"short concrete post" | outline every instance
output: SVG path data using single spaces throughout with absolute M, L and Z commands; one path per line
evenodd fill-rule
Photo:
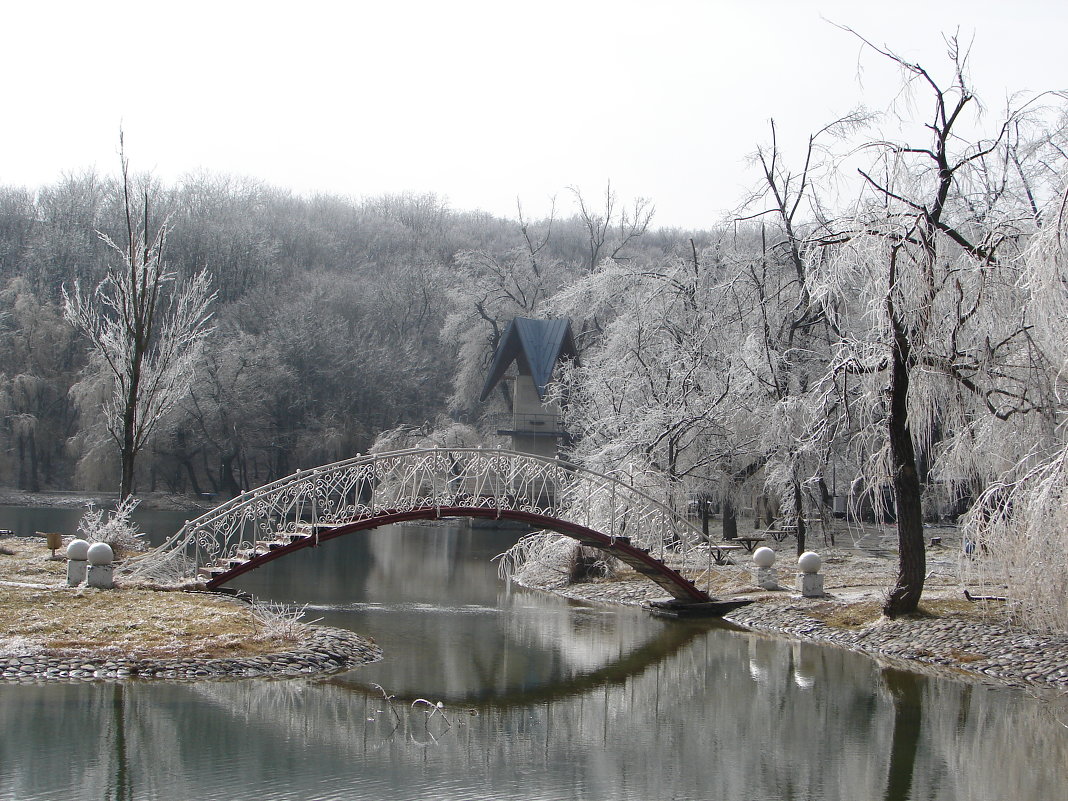
M 76 539 L 68 544 L 66 551 L 67 561 L 67 585 L 73 587 L 78 586 L 86 580 L 87 564 L 87 554 L 89 547 L 89 543 L 81 539 Z
M 114 555 L 110 546 L 106 543 L 98 542 L 89 547 L 87 557 L 89 564 L 87 574 L 87 586 L 109 590 L 114 587 L 113 576 L 113 565 Z
M 777 554 L 769 547 L 760 547 L 753 553 L 752 560 L 754 564 L 753 573 L 753 580 L 756 585 L 767 590 L 779 589 L 776 571 L 773 566 Z
M 798 591 L 805 597 L 824 597 L 823 577 L 817 573 L 822 564 L 822 559 L 816 552 L 807 551 L 798 558 L 798 566 L 800 571 L 797 575 L 797 581 Z

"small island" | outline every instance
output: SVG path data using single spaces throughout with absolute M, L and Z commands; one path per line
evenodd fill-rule
M 110 590 L 66 586 L 66 560 L 50 558 L 44 537 L 7 537 L 0 539 L 0 609 L 6 622 L 0 642 L 0 673 L 5 681 L 52 681 L 90 679 L 205 679 L 323 675 L 345 671 L 382 657 L 374 642 L 349 631 L 301 623 L 301 610 L 253 603 L 223 594 L 135 586 Z

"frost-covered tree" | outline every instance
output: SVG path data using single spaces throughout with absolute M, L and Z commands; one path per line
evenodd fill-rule
M 95 366 L 107 376 L 112 389 L 104 407 L 104 422 L 108 435 L 118 449 L 121 461 L 120 498 L 124 499 L 134 492 L 135 460 L 148 443 L 158 423 L 188 392 L 198 355 L 211 329 L 211 276 L 205 269 L 180 284 L 164 260 L 169 226 L 165 220 L 152 235 L 149 194 L 145 190 L 140 220 L 133 203 L 127 157 L 121 155 L 123 203 L 126 240 L 122 247 L 104 234 L 100 234 L 113 253 L 105 276 L 91 293 L 83 291 L 78 280 L 70 293 L 63 289 L 64 315 L 73 326 L 89 339 Z
M 837 429 L 824 424 L 830 413 L 826 398 L 812 392 L 828 362 L 830 351 L 838 335 L 832 316 L 810 289 L 809 265 L 803 254 L 806 240 L 825 231 L 824 214 L 815 187 L 828 175 L 835 158 L 828 145 L 860 127 L 868 116 L 857 110 L 809 136 L 801 165 L 790 165 L 779 143 L 775 121 L 770 122 L 771 142 L 758 148 L 754 160 L 760 174 L 758 187 L 747 201 L 741 221 L 760 220 L 759 240 L 745 242 L 732 256 L 738 267 L 726 293 L 736 313 L 734 321 L 736 341 L 744 343 L 743 377 L 734 384 L 733 403 L 755 410 L 764 424 L 757 459 L 748 469 L 763 468 L 766 487 L 795 522 L 797 554 L 806 549 L 806 517 L 814 506 L 822 513 L 827 497 L 824 475 Z
M 630 207 L 621 207 L 611 186 L 607 181 L 603 198 L 603 205 L 599 208 L 592 205 L 577 187 L 570 187 L 578 208 L 578 216 L 586 241 L 587 258 L 584 265 L 586 271 L 592 271 L 605 258 L 614 261 L 627 261 L 632 255 L 627 249 L 639 242 L 645 234 L 655 214 L 655 206 L 647 198 L 636 198 Z
M 0 454 L 12 453 L 14 460 L 12 472 L 17 486 L 35 491 L 56 480 L 57 460 L 62 459 L 62 447 L 71 427 L 74 411 L 66 390 L 78 367 L 75 335 L 64 321 L 57 305 L 43 300 L 32 288 L 30 281 L 21 276 L 13 279 L 0 289 L 0 351 L 3 355 L 3 368 L 0 372 Z M 0 455 L 0 476 L 8 472 L 3 469 L 4 458 Z
M 1012 112 L 987 137 L 980 134 L 979 106 L 966 75 L 967 53 L 949 38 L 951 76 L 947 82 L 890 51 L 867 44 L 902 69 L 906 94 L 917 92 L 931 105 L 920 129 L 912 119 L 900 118 L 901 128 L 868 143 L 861 151 L 872 157 L 858 172 L 863 182 L 854 212 L 839 219 L 832 235 L 820 235 L 811 254 L 813 289 L 837 315 L 833 322 L 841 334 L 831 373 L 842 402 L 838 407 L 868 444 L 872 482 L 889 481 L 895 497 L 900 558 L 898 578 L 883 609 L 890 616 L 915 610 L 926 577 L 922 495 L 925 476 L 941 440 L 968 429 L 976 417 L 990 415 L 1003 420 L 1039 412 L 1046 401 L 1046 366 L 1031 337 L 1032 323 L 1016 292 L 1015 256 L 1039 223 L 1013 156 L 1021 111 Z
M 522 243 L 503 250 L 482 248 L 462 250 L 455 256 L 449 293 L 451 310 L 444 322 L 441 336 L 453 345 L 457 356 L 457 367 L 453 381 L 453 393 L 448 405 L 457 413 L 472 408 L 491 358 L 509 322 L 516 316 L 534 317 L 543 313 L 548 300 L 566 281 L 567 267 L 545 253 L 551 238 L 554 220 L 552 216 L 539 223 L 526 220 L 519 206 L 519 223 Z
M 173 458 L 180 462 L 195 491 L 200 492 L 193 460 L 199 454 L 204 473 L 214 492 L 231 496 L 276 477 L 271 474 L 272 456 L 270 444 L 281 436 L 273 405 L 279 396 L 294 396 L 295 380 L 272 342 L 259 340 L 245 332 L 220 329 L 216 347 L 202 355 L 195 379 L 172 424 L 164 447 L 169 447 Z
M 744 414 L 728 405 L 738 352 L 723 338 L 732 309 L 723 302 L 723 267 L 714 249 L 699 256 L 696 251 L 657 263 L 605 261 L 598 269 L 559 294 L 553 301 L 553 314 L 599 319 L 603 335 L 584 353 L 581 366 L 570 368 L 557 391 L 566 402 L 567 429 L 578 438 L 572 457 L 605 472 L 619 471 L 669 504 L 684 505 L 689 492 L 710 495 L 719 491 L 724 472 L 751 447 L 750 427 L 740 434 L 734 424 Z
M 570 370 L 562 392 L 568 399 L 568 429 L 579 437 L 573 456 L 602 470 L 624 469 L 676 502 L 689 493 L 721 498 L 725 535 L 735 529 L 734 504 L 742 487 L 761 478 L 790 514 L 798 515 L 804 504 L 799 495 L 819 474 L 826 457 L 819 420 L 823 410 L 807 405 L 806 392 L 825 367 L 827 346 L 808 330 L 816 327 L 799 298 L 801 283 L 784 251 L 789 251 L 789 240 L 751 226 L 739 236 L 722 234 L 717 244 L 699 251 L 694 245 L 662 262 L 607 263 L 554 298 L 554 313 L 595 316 L 603 333 L 584 355 L 582 366 Z M 798 547 L 805 545 L 802 527 Z
M 965 563 L 964 576 L 991 594 L 1006 597 L 1019 619 L 1035 628 L 1061 632 L 1068 630 L 1068 441 L 1063 422 L 1068 409 L 1064 376 L 1068 373 L 1068 292 L 1068 189 L 1041 209 L 1045 223 L 1028 250 L 1019 287 L 1025 295 L 1032 320 L 1029 334 L 1051 365 L 1049 406 L 1042 415 L 1004 419 L 989 417 L 970 432 L 979 448 L 986 453 L 985 472 L 990 481 L 962 522 L 967 539 L 974 547 Z

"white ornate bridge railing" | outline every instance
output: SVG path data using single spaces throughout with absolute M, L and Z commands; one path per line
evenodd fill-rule
M 500 449 L 460 448 L 413 449 L 365 455 L 298 472 L 237 496 L 185 525 L 160 546 L 120 567 L 119 574 L 129 578 L 148 575 L 195 576 L 199 570 L 266 549 L 288 535 L 317 537 L 324 529 L 401 512 L 458 507 L 533 513 L 583 526 L 613 538 L 623 537 L 665 562 L 669 555 L 680 556 L 703 538 L 699 530 L 664 502 L 614 476 L 604 475 L 564 461 Z

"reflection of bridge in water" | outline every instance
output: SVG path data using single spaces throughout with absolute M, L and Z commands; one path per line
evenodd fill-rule
M 189 685 L 187 690 L 256 731 L 284 730 L 287 742 L 313 736 L 318 747 L 333 746 L 348 749 L 358 742 L 369 748 L 384 747 L 397 734 L 413 741 L 420 733 L 431 740 L 444 733 L 445 725 L 428 729 L 425 708 L 412 703 L 425 694 L 414 691 L 394 693 L 394 689 L 352 680 L 361 671 L 316 682 L 314 692 L 302 681 L 266 681 L 200 682 Z M 663 626 L 655 636 L 604 664 L 570 677 L 531 687 L 515 687 L 498 694 L 434 695 L 429 700 L 442 702 L 453 725 L 470 715 L 495 717 L 519 714 L 525 720 L 522 728 L 529 727 L 529 715 L 522 710 L 558 708 L 566 716 L 569 701 L 582 708 L 582 698 L 595 707 L 595 692 L 619 691 L 638 682 L 644 687 L 659 665 L 668 665 L 709 632 L 715 624 L 690 622 Z
M 241 495 L 194 520 L 148 555 L 122 568 L 129 576 L 169 560 L 180 563 L 185 572 L 203 577 L 210 589 L 282 556 L 357 531 L 406 521 L 465 517 L 519 521 L 537 529 L 553 530 L 621 560 L 683 602 L 708 603 L 709 596 L 665 562 L 669 556 L 681 555 L 704 538 L 697 529 L 665 503 L 615 477 L 588 470 L 571 463 L 512 451 L 464 448 L 409 449 L 361 456 L 297 473 Z
M 446 694 L 434 697 L 452 707 L 478 709 L 502 709 L 557 702 L 607 686 L 621 686 L 634 677 L 640 675 L 658 662 L 670 657 L 701 636 L 707 634 L 711 626 L 718 625 L 727 629 L 732 628 L 719 622 L 703 621 L 699 623 L 693 621 L 667 625 L 652 639 L 604 664 L 555 681 L 529 686 L 520 686 L 468 693 L 460 696 Z M 335 677 L 327 679 L 324 683 L 373 696 L 377 694 L 374 685 L 352 681 L 351 677 L 360 677 L 358 671 L 350 677 Z M 393 695 L 397 700 L 407 703 L 415 701 L 421 695 L 402 691 Z

